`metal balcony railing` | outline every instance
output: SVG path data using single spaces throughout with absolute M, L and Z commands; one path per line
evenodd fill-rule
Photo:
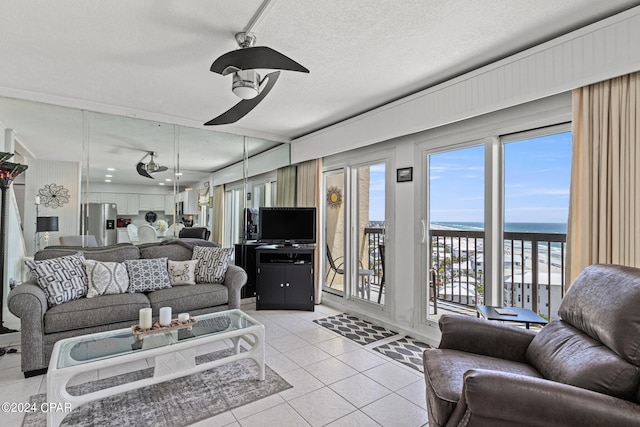
M 549 319 L 557 317 L 557 310 L 564 293 L 565 273 L 566 234 L 504 232 L 503 279 L 503 305 L 507 306 L 528 308 Z M 484 304 L 485 285 L 484 278 L 484 231 L 444 230 L 431 230 L 431 252 L 430 268 L 436 273 L 427 277 L 435 276 L 438 300 L 473 307 Z

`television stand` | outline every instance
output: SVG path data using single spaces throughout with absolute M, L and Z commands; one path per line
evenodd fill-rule
M 314 311 L 314 260 L 315 246 L 289 246 L 269 245 L 256 248 L 256 310 L 273 309 L 285 309 Z

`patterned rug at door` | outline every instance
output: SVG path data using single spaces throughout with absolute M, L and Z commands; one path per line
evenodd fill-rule
M 266 377 L 264 381 L 258 380 L 258 368 L 253 360 L 242 359 L 205 371 L 157 384 L 118 394 L 82 405 L 67 415 L 61 425 L 66 426 L 172 426 L 186 426 L 293 387 L 266 365 Z M 153 376 L 153 368 L 146 369 L 73 386 L 67 388 L 70 394 L 78 395 Z M 45 394 L 32 395 L 30 400 L 37 412 L 27 412 L 23 424 L 28 427 L 46 427 L 46 414 L 40 410 L 42 404 L 48 401 Z M 198 364 L 232 354 L 232 349 L 203 355 L 196 358 Z
M 421 372 L 423 372 L 423 353 L 426 348 L 433 348 L 429 345 L 421 342 L 407 336 L 399 340 L 384 344 L 373 349 L 397 361 Z
M 354 316 L 343 313 L 325 318 L 313 320 L 314 322 L 324 327 L 342 335 L 362 345 L 366 345 L 398 334 L 385 328 L 360 319 Z

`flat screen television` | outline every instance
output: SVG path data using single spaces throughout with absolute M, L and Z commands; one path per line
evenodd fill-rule
M 264 208 L 259 208 L 259 240 L 264 243 L 285 245 L 306 244 L 316 243 L 316 208 L 295 207 L 274 207 Z

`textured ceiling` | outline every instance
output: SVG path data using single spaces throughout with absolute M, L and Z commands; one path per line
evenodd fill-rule
M 391 0 L 271 0 L 253 29 L 260 45 L 270 46 L 308 67 L 311 74 L 283 72 L 273 90 L 257 108 L 235 124 L 216 127 L 216 131 L 287 141 L 353 116 L 636 5 L 638 0 L 480 0 Z M 0 0 L 0 55 L 3 64 L 0 73 L 0 95 L 201 128 L 203 123 L 232 107 L 238 100 L 230 91 L 231 79 L 208 71 L 214 59 L 237 46 L 232 34 L 245 29 L 264 2 L 257 0 L 138 0 L 134 1 L 62 0 Z M 35 137 L 30 143 L 35 153 L 42 142 Z M 0 122 L 15 128 L 3 116 Z

